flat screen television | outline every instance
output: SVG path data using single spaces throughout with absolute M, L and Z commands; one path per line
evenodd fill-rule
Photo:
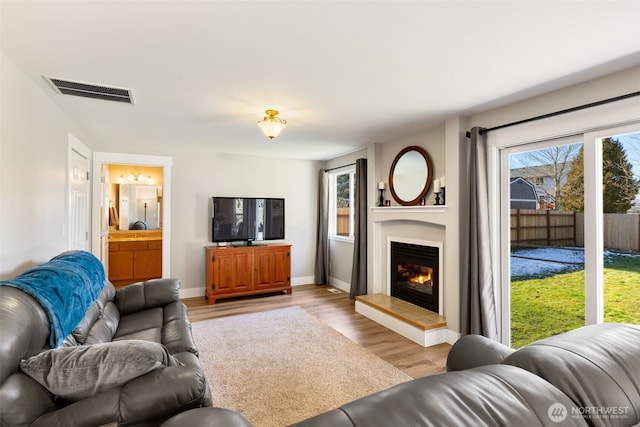
M 210 201 L 211 223 L 211 239 L 213 243 L 226 242 L 246 242 L 250 244 L 255 241 L 272 240 L 281 240 L 285 238 L 285 198 L 222 197 L 211 197 Z

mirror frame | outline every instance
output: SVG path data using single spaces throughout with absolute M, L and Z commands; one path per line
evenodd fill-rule
M 417 205 L 423 197 L 425 197 L 429 190 L 432 182 L 433 169 L 430 157 L 424 148 L 417 146 L 409 146 L 400 151 L 400 152 L 395 158 L 391 166 L 389 174 L 389 183 L 390 191 L 395 201 L 400 204 L 406 206 Z M 404 200 L 399 197 L 395 191 L 393 180 L 395 169 L 400 159 L 409 152 L 416 152 L 420 154 L 425 161 L 427 168 L 427 176 L 426 181 L 421 191 L 417 196 L 417 197 L 411 200 Z

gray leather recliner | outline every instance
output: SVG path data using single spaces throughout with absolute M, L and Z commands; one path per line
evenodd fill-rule
M 179 281 L 175 279 L 156 279 L 127 286 L 116 291 L 108 282 L 78 325 L 64 341 L 62 346 L 89 346 L 93 344 L 132 339 L 150 341 L 162 344 L 181 365 L 156 369 L 132 380 L 123 385 L 77 401 L 66 401 L 57 396 L 20 370 L 20 361 L 49 349 L 50 326 L 47 313 L 35 299 L 20 289 L 0 285 L 0 426 L 97 426 L 116 422 L 120 425 L 139 426 L 158 425 L 176 414 L 189 409 L 211 405 L 209 388 L 198 358 L 197 350 L 192 337 L 186 307 L 179 299 Z

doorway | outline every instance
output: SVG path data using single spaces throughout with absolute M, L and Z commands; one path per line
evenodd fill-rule
M 158 228 L 162 235 L 161 242 L 161 277 L 170 277 L 170 267 L 171 217 L 170 213 L 171 193 L 171 174 L 172 158 L 160 156 L 134 155 L 129 154 L 96 152 L 93 156 L 94 185 L 93 190 L 93 205 L 94 219 L 92 229 L 92 252 L 99 256 L 108 271 L 109 265 L 108 237 L 110 228 L 114 229 L 116 221 L 125 229 L 129 229 L 137 221 L 123 223 L 120 215 L 114 216 L 110 204 L 113 200 L 109 195 L 112 185 L 118 184 L 118 180 L 122 179 L 124 184 L 129 181 L 129 174 L 137 174 L 132 181 L 135 189 L 136 179 L 143 179 L 145 186 L 144 194 L 150 193 L 149 188 L 153 187 L 154 197 L 140 201 L 141 206 L 147 205 L 147 209 L 141 208 L 147 215 L 147 220 L 153 219 L 154 228 Z M 162 186 L 160 190 L 153 182 L 149 185 L 149 174 L 142 171 L 156 170 L 160 172 Z M 126 175 L 118 169 L 110 168 L 112 164 L 127 170 Z M 143 214 L 134 210 L 135 217 Z M 140 222 L 145 222 L 148 229 L 148 223 L 141 217 Z M 138 198 L 134 196 L 134 206 Z

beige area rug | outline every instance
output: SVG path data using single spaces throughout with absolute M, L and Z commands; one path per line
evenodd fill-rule
M 214 406 L 229 408 L 241 413 L 256 427 L 285 426 L 338 407 L 347 402 L 409 380 L 410 377 L 309 314 L 300 307 L 282 309 L 196 322 L 192 324 L 194 336 L 211 390 Z

